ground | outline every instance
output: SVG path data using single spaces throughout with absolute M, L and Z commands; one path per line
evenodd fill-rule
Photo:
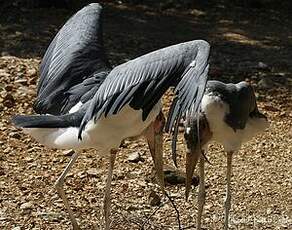
M 136 7 L 106 3 L 105 8 L 105 18 L 104 22 L 105 42 L 110 58 L 115 65 L 150 51 L 169 45 L 193 39 L 204 39 L 210 42 L 212 49 L 210 57 L 210 78 L 233 82 L 249 80 L 255 88 L 260 110 L 267 115 L 271 124 L 268 130 L 244 145 L 234 157 L 232 187 L 231 229 L 292 229 L 292 223 L 292 144 L 292 99 L 291 95 L 292 21 L 288 11 L 272 9 L 230 8 L 223 5 L 205 6 L 187 10 L 168 10 L 164 12 L 142 6 Z M 72 11 L 56 9 L 39 9 L 12 8 L 1 12 L 0 25 L 0 76 L 1 80 L 0 87 L 0 229 L 70 229 L 71 225 L 62 203 L 53 186 L 69 159 L 70 152 L 47 149 L 11 125 L 10 120 L 12 115 L 33 113 L 32 108 L 36 93 L 38 66 L 47 46 L 59 28 L 72 13 Z M 149 195 L 153 190 L 162 197 L 158 187 L 151 179 L 152 163 L 145 141 L 125 142 L 119 153 L 115 168 L 112 190 L 112 229 L 178 229 L 176 213 L 167 199 L 163 197 L 161 206 L 142 228 L 142 225 L 157 208 L 149 205 Z M 65 189 L 78 221 L 82 229 L 93 229 L 98 226 L 102 200 L 107 161 L 99 158 L 93 150 L 84 151 L 66 180 Z M 212 164 L 206 167 L 207 199 L 203 220 L 204 229 L 222 229 L 225 188 L 226 156 L 219 144 L 212 144 L 207 154 Z M 174 185 L 166 187 L 178 207 L 182 224 L 185 229 L 195 229 L 197 189 L 195 187 L 187 203 L 185 199 L 183 185 Z M 164 154 L 165 164 L 172 165 L 170 153 L 170 137 L 165 134 Z M 185 149 L 183 141 L 180 136 L 178 149 L 179 157 L 179 166 L 183 171 Z M 129 163 L 127 159 L 129 154 L 137 151 L 141 153 L 144 162 Z M 164 99 L 165 112 L 171 98 L 168 94 Z

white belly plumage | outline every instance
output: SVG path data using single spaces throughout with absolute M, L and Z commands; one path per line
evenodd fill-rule
M 24 129 L 25 132 L 31 135 L 42 144 L 48 147 L 62 149 L 74 149 L 95 148 L 102 151 L 107 154 L 110 149 L 115 149 L 119 147 L 122 140 L 131 137 L 139 136 L 155 119 L 161 110 L 161 102 L 159 101 L 152 110 L 145 121 L 142 121 L 142 110 L 134 110 L 128 105 L 124 106 L 122 110 L 116 115 L 107 116 L 106 118 L 102 117 L 95 122 L 92 120 L 88 122 L 82 134 L 82 140 L 78 140 L 77 136 L 79 128 L 78 127 L 58 128 L 28 128 Z
M 212 137 L 211 141 L 216 141 L 223 145 L 225 151 L 236 151 L 240 148 L 242 143 L 248 141 L 258 133 L 265 130 L 269 125 L 266 119 L 262 118 L 249 118 L 246 125 L 244 129 L 236 129 L 236 133 L 224 120 L 225 115 L 229 113 L 229 105 L 224 102 L 220 97 L 210 93 L 203 96 L 202 103 L 202 110 L 205 114 L 209 124 L 210 130 L 212 133 Z

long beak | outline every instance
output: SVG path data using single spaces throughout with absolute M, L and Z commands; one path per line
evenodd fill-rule
M 202 155 L 208 161 L 202 152 L 202 146 L 210 140 L 212 136 L 212 134 L 210 131 L 207 119 L 206 118 L 203 114 L 200 114 L 199 121 L 199 130 L 197 130 L 196 121 L 197 121 L 195 116 L 190 116 L 188 123 L 190 125 L 186 128 L 185 137 L 186 142 L 187 146 L 186 163 L 186 192 L 185 190 L 186 199 L 187 201 L 189 194 L 191 188 L 192 180 L 192 179 L 197 163 L 201 156 Z
M 196 166 L 201 154 L 201 149 L 199 144 L 197 143 L 190 143 L 190 145 L 188 145 L 188 150 L 186 156 L 186 188 L 185 192 L 186 200 L 188 200 L 190 189 L 191 189 L 192 179 Z

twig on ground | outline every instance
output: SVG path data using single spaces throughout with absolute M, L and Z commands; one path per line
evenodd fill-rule
M 182 230 L 180 219 L 180 215 L 179 211 L 176 206 L 174 202 L 171 197 L 166 193 L 168 192 L 165 192 L 165 194 L 171 203 L 175 210 L 177 215 L 178 227 L 179 230 Z
M 144 226 L 149 222 L 150 218 L 156 214 L 156 212 L 166 203 L 162 203 L 153 211 L 155 212 L 151 213 L 143 223 L 140 228 L 140 230 L 144 230 Z

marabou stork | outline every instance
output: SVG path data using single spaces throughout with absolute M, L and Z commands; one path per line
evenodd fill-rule
M 61 149 L 75 149 L 96 148 L 99 155 L 108 157 L 110 162 L 104 200 L 105 228 L 109 230 L 110 224 L 109 218 L 110 212 L 110 188 L 113 169 L 116 153 L 122 141 L 127 138 L 141 136 L 146 136 L 161 187 L 164 187 L 162 164 L 162 132 L 164 121 L 161 109 L 161 97 L 171 86 L 175 87 L 175 96 L 168 116 L 167 129 L 176 133 L 180 119 L 192 105 L 194 110 L 198 112 L 206 85 L 208 69 L 209 43 L 203 40 L 195 40 L 167 47 L 142 56 L 112 68 L 106 56 L 103 45 L 101 17 L 102 7 L 96 2 L 83 8 L 70 18 L 57 34 L 46 51 L 40 66 L 40 78 L 38 86 L 37 98 L 34 108 L 38 115 L 17 115 L 11 120 L 15 125 L 34 137 L 37 141 L 46 146 Z M 71 210 L 63 189 L 64 178 L 78 157 L 78 153 L 75 153 L 56 183 L 57 190 L 65 205 L 74 229 L 79 229 L 78 225 Z
M 200 179 L 198 197 L 198 202 L 197 229 L 201 229 L 201 220 L 205 198 L 204 169 L 205 158 L 204 153 L 207 149 L 209 142 L 214 141 L 222 144 L 227 154 L 227 182 L 225 204 L 224 229 L 228 230 L 229 215 L 229 211 L 231 207 L 231 179 L 232 157 L 234 152 L 238 151 L 243 143 L 249 140 L 258 133 L 264 131 L 269 125 L 266 116 L 259 112 L 256 102 L 256 98 L 252 86 L 246 82 L 240 82 L 236 84 L 227 84 L 217 81 L 208 81 L 204 95 L 201 104 L 201 111 L 198 113 L 191 109 L 186 113 L 185 130 L 185 139 L 187 144 L 186 167 L 186 197 L 188 197 L 191 186 L 191 179 L 196 165 L 199 160 L 199 175 Z

